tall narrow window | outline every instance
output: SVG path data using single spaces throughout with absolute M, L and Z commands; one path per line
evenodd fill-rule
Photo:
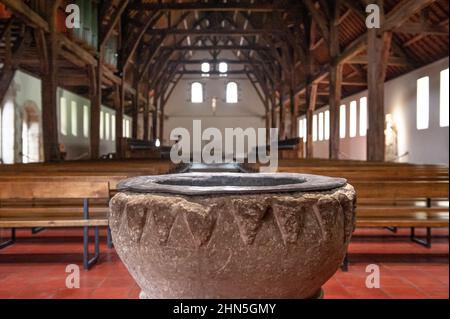
M 108 140 L 110 139 L 110 114 L 106 112 L 105 115 L 105 139 Z
M 226 102 L 229 103 L 237 103 L 238 101 L 238 88 L 237 83 L 233 82 L 229 82 L 226 87 Z
M 304 120 L 300 119 L 298 121 L 298 136 L 301 138 L 303 138 L 303 121 Z
M 417 129 L 420 130 L 427 129 L 429 126 L 429 77 L 427 76 L 421 78 L 417 80 L 417 103 L 416 108 L 417 112 L 416 115 L 416 119 Z
M 77 103 L 74 101 L 72 101 L 71 104 L 71 134 L 76 137 L 78 133 L 78 120 Z
M 313 123 L 312 127 L 313 133 L 312 131 L 313 142 L 317 141 L 317 116 L 315 113 L 313 116 Z
M 100 139 L 104 140 L 104 113 L 105 112 L 101 111 L 100 116 Z
M 360 100 L 359 122 L 359 135 L 362 136 L 366 136 L 367 132 L 367 97 L 362 97 Z
M 328 110 L 324 112 L 324 124 L 325 128 L 324 130 L 325 140 L 327 140 L 328 141 L 330 137 L 330 114 L 329 110 Z
M 111 137 L 112 141 L 115 141 L 116 139 L 116 117 L 115 115 L 111 115 Z
M 191 86 L 191 102 L 194 103 L 203 103 L 203 87 L 201 83 L 199 82 L 193 82 Z
M 0 162 L 1 164 L 2 156 L 2 109 L 0 105 Z
M 318 137 L 319 141 L 323 141 L 324 137 L 324 113 L 322 112 L 321 111 L 318 115 Z
M 89 127 L 90 123 L 89 118 L 89 107 L 85 105 L 83 107 L 83 136 L 86 138 L 90 137 L 89 136 Z
M 61 134 L 66 136 L 67 134 L 67 103 L 66 98 L 62 97 L 60 99 L 60 130 Z
M 449 70 L 448 68 L 440 72 L 440 127 L 448 127 L 449 125 L 449 94 L 448 90 L 449 84 Z
M 201 68 L 202 74 L 203 77 L 207 77 L 209 76 L 210 68 L 210 64 L 206 62 L 205 62 L 201 64 Z
M 126 137 L 129 138 L 131 137 L 131 133 L 130 120 L 127 119 L 125 123 L 126 133 Z
M 346 105 L 341 105 L 340 108 L 340 138 L 345 138 L 346 136 Z
M 2 144 L 1 142 L 2 150 L 2 159 L 3 163 L 8 164 L 14 164 L 14 146 L 15 126 L 14 127 L 15 120 L 15 114 L 14 105 L 12 101 L 7 101 L 4 105 L 3 109 L 2 120 Z
M 306 118 L 303 118 L 303 137 L 304 141 L 306 141 L 307 135 L 307 125 Z
M 350 104 L 350 113 L 349 132 L 349 136 L 352 137 L 356 137 L 357 131 L 357 103 L 356 101 L 352 101 Z

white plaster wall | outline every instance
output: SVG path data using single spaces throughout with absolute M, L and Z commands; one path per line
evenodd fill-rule
M 83 136 L 83 109 L 85 105 L 90 109 L 90 100 L 63 89 L 58 89 L 58 130 L 59 142 L 64 144 L 67 152 L 67 160 L 80 159 L 89 159 L 89 148 L 90 142 L 88 137 Z M 113 141 L 112 128 L 113 130 L 112 119 L 112 115 L 115 115 L 115 110 L 102 105 L 101 110 L 105 120 L 106 118 L 105 114 L 109 113 L 109 138 L 107 139 L 106 131 L 107 127 L 105 121 L 103 127 L 103 139 L 100 140 L 100 155 L 102 155 L 115 152 L 115 138 Z M 61 131 L 61 116 L 60 118 L 61 105 L 60 107 L 61 97 L 65 97 L 68 108 L 67 111 L 67 135 L 63 135 Z M 71 105 L 72 100 L 77 104 L 77 132 L 76 136 L 72 134 L 71 126 L 72 122 Z M 90 120 L 90 113 L 89 118 L 88 123 Z
M 169 99 L 165 109 L 165 113 L 166 119 L 164 127 L 164 134 L 163 139 L 165 144 L 172 144 L 169 140 L 170 132 L 175 128 L 182 127 L 188 129 L 192 137 L 192 120 L 201 120 L 203 130 L 209 127 L 214 127 L 220 129 L 223 135 L 225 128 L 265 128 L 265 108 L 252 85 L 246 76 L 238 75 L 229 75 L 225 77 L 213 76 L 206 78 L 199 75 L 190 75 L 185 77 L 180 81 Z M 190 87 L 192 83 L 198 81 L 204 84 L 204 103 L 196 104 L 191 103 L 190 98 Z M 225 99 L 226 95 L 226 83 L 233 81 L 238 84 L 239 96 L 239 101 L 235 104 L 227 104 Z M 211 100 L 214 96 L 217 100 L 217 107 L 214 114 Z M 238 69 L 242 68 L 242 66 L 229 65 L 229 70 Z M 193 57 L 193 59 L 199 59 L 203 57 L 209 59 L 211 58 L 200 54 Z M 189 69 L 195 69 L 199 70 L 201 66 L 191 65 Z M 224 55 L 223 58 L 231 58 Z
M 7 93 L 3 101 L 0 101 L 0 112 L 2 112 L 6 104 L 13 105 L 14 111 L 12 117 L 14 122 L 11 127 L 10 123 L 5 123 L 11 119 L 4 117 L 3 121 L 0 125 L 2 131 L 0 135 L 2 136 L 0 143 L 2 150 L 0 151 L 1 157 L 4 162 L 9 164 L 22 161 L 22 118 L 24 115 L 24 107 L 27 105 L 32 105 L 37 108 L 37 109 L 40 114 L 42 109 L 41 96 L 41 81 L 37 78 L 19 70 L 15 72 L 15 73 Z M 38 130 L 42 133 L 42 123 L 39 123 Z M 37 161 L 37 157 L 29 160 L 32 161 Z M 42 159 L 42 150 L 40 153 Z
M 398 79 L 386 83 L 385 88 L 385 105 L 386 113 L 392 113 L 397 126 L 399 143 L 399 154 L 408 153 L 402 160 L 403 162 L 449 164 L 449 127 L 440 127 L 439 122 L 440 72 L 449 67 L 449 60 L 446 58 L 405 75 Z M 430 99 L 429 128 L 425 130 L 416 130 L 416 80 L 424 76 L 430 76 Z
M 398 154 L 403 155 L 398 161 L 421 164 L 449 164 L 448 154 L 449 150 L 449 127 L 439 127 L 440 72 L 448 67 L 448 57 L 385 83 L 385 114 L 392 114 L 398 131 Z M 346 138 L 340 140 L 341 159 L 347 159 L 366 160 L 366 137 L 359 136 L 359 102 L 360 98 L 367 95 L 367 91 L 363 91 L 357 94 L 342 100 L 342 104 L 346 104 Z M 429 128 L 425 130 L 416 130 L 416 80 L 424 76 L 430 76 L 430 117 Z M 349 138 L 349 103 L 354 100 L 358 102 L 358 109 L 357 137 Z M 314 145 L 314 156 L 318 158 L 328 158 L 328 141 L 316 141 Z M 329 108 L 325 107 L 314 113 L 320 113 Z M 368 123 L 370 127 L 370 118 Z
M 90 111 L 90 100 L 58 87 L 57 96 L 58 140 L 65 145 L 68 160 L 75 159 L 85 159 L 89 158 L 89 137 L 83 136 L 83 106 L 87 105 Z M 7 102 L 13 102 L 15 110 L 14 121 L 15 132 L 2 132 L 5 138 L 15 139 L 14 146 L 14 162 L 21 162 L 21 157 L 19 153 L 21 149 L 21 130 L 20 109 L 27 103 L 32 102 L 38 107 L 42 119 L 41 80 L 25 72 L 17 71 L 13 79 L 9 92 L 0 106 L 0 111 Z M 109 128 L 110 130 L 109 139 L 106 139 L 106 134 L 103 134 L 105 138 L 100 141 L 100 153 L 101 155 L 115 152 L 115 141 L 112 133 L 113 127 L 112 121 Z M 66 98 L 67 107 L 67 135 L 61 134 L 61 126 L 60 107 L 61 97 Z M 71 101 L 77 102 L 77 132 L 76 136 L 72 134 L 71 129 L 72 120 L 71 115 Z M 112 115 L 115 115 L 115 110 L 106 106 L 102 106 L 103 114 L 110 113 L 110 122 L 112 119 Z M 130 116 L 124 116 L 124 119 L 128 120 L 131 132 L 132 121 Z M 106 125 L 102 128 L 106 131 Z M 42 127 L 39 131 L 42 132 Z M 11 135 L 18 135 L 15 137 Z

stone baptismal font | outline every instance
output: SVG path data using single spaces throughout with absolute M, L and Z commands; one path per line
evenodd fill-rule
M 110 224 L 114 244 L 118 254 L 142 290 L 141 298 L 315 298 L 321 296 L 321 286 L 337 271 L 343 260 L 354 228 L 356 195 L 354 189 L 344 179 L 302 174 L 271 174 L 213 173 L 209 172 L 137 177 L 120 182 L 119 193 L 111 200 Z

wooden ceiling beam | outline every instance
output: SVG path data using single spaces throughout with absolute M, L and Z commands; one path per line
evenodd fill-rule
M 244 36 L 270 34 L 282 34 L 284 30 L 268 28 L 264 29 L 232 29 L 221 28 L 217 29 L 182 29 L 152 29 L 147 31 L 147 34 L 152 35 L 158 35 L 162 34 L 173 35 L 212 36 Z
M 115 26 L 116 26 L 129 2 L 129 0 L 122 0 L 119 6 L 115 11 L 108 24 L 104 29 L 102 28 L 101 30 L 99 42 L 99 47 L 102 48 L 106 43 L 111 35 L 113 31 Z
M 26 24 L 43 29 L 46 33 L 50 31 L 49 24 L 36 12 L 32 9 L 22 0 L 1 0 L 7 7 L 10 10 L 17 16 L 21 18 Z
M 135 53 L 142 38 L 149 28 L 153 28 L 151 27 L 156 24 L 162 16 L 164 14 L 160 13 L 156 13 L 150 17 L 147 17 L 147 21 L 143 27 L 141 27 L 136 37 L 130 37 L 130 38 L 127 42 L 124 47 L 125 48 L 124 53 L 122 59 L 122 65 L 123 69 L 125 69 L 134 53 Z
M 388 13 L 384 22 L 382 22 L 380 30 L 378 30 L 378 35 L 388 31 L 398 28 L 403 24 L 409 20 L 411 16 L 412 16 L 424 8 L 425 8 L 437 0 L 404 0 L 399 3 Z
M 393 66 L 408 67 L 410 66 L 409 62 L 405 61 L 405 59 L 401 57 L 398 57 L 390 56 L 387 61 L 387 64 Z M 366 55 L 357 55 L 359 56 L 355 56 L 345 62 L 348 64 L 368 64 L 368 56 Z
M 311 0 L 304 0 L 303 2 L 311 14 L 320 32 L 326 43 L 329 43 L 329 37 L 330 39 L 329 30 L 329 23 L 328 23 L 326 18 L 322 15 L 321 11 L 316 7 L 315 3 Z
M 190 75 L 201 75 L 205 74 L 204 72 L 196 70 L 180 70 L 182 71 L 177 71 L 177 74 Z M 247 74 L 248 70 L 243 69 L 241 70 L 230 70 L 225 74 L 227 75 L 236 75 Z M 222 73 L 218 71 L 211 71 L 206 74 L 213 75 L 224 75 L 224 73 Z
M 182 46 L 169 46 L 161 48 L 164 50 L 183 51 L 201 51 L 224 50 L 241 50 L 266 51 L 270 50 L 270 48 L 266 46 L 258 45 L 242 45 L 244 46 L 236 45 L 215 45 L 217 46 L 211 45 L 200 46 L 194 45 L 188 45 Z
M 77 56 L 82 60 L 88 64 L 95 66 L 96 66 L 98 62 L 94 55 L 93 55 L 88 51 L 62 34 L 57 34 L 58 42 L 64 47 Z
M 433 25 L 420 23 L 406 23 L 397 28 L 392 31 L 399 32 L 407 34 L 412 34 L 433 35 L 437 35 L 448 36 L 449 32 L 448 25 L 448 19 L 445 21 L 437 25 Z
M 201 65 L 202 63 L 217 64 L 223 62 L 224 62 L 231 65 L 239 64 L 237 65 L 244 64 L 258 64 L 265 63 L 262 61 L 240 60 L 224 59 L 223 59 L 220 58 L 216 59 L 200 59 L 184 60 L 180 61 L 181 64 L 185 64 L 189 65 L 190 64 L 194 64 Z M 178 63 L 178 61 L 169 61 L 172 63 Z M 267 63 L 271 63 L 268 60 Z
M 155 11 L 195 11 L 202 12 L 206 11 L 221 12 L 249 11 L 256 12 L 263 12 L 284 11 L 288 9 L 284 6 L 279 6 L 271 4 L 243 3 L 212 3 L 190 2 L 185 2 L 183 3 L 137 3 L 130 6 L 130 9 L 140 10 Z

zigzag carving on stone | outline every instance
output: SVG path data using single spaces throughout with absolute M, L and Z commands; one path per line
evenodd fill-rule
M 324 225 L 319 208 L 318 208 L 317 204 L 313 204 L 315 205 L 312 205 L 311 210 L 315 218 L 321 232 L 321 238 L 322 240 L 326 240 L 326 232 L 324 228 Z
M 187 225 L 195 243 L 197 246 L 201 246 L 207 244 L 213 232 L 216 222 L 217 218 L 217 214 L 213 213 L 215 206 L 214 204 L 210 207 L 196 203 L 190 203 L 184 200 L 180 200 L 176 206 L 176 210 L 184 212 L 184 218 Z
M 199 197 L 192 200 L 182 196 L 169 196 L 153 194 L 118 194 L 111 200 L 111 227 L 118 233 L 134 242 L 140 242 L 145 227 L 151 227 L 146 230 L 154 233 L 158 243 L 162 245 L 167 244 L 177 218 L 182 217 L 196 247 L 204 246 L 208 244 L 216 227 L 220 214 L 231 214 L 238 229 L 240 238 L 244 244 L 249 245 L 253 244 L 266 216 L 273 215 L 274 223 L 278 228 L 284 244 L 295 244 L 301 235 L 306 216 L 310 213 L 317 224 L 319 242 L 327 240 L 327 230 L 329 226 L 325 223 L 333 223 L 343 216 L 344 235 L 344 241 L 349 239 L 354 228 L 355 220 L 353 212 L 355 208 L 356 199 L 352 186 L 338 191 L 324 192 L 305 196 L 300 193 L 289 196 L 277 194 L 273 194 L 247 196 Z M 273 214 L 268 214 L 269 209 Z
M 131 240 L 135 242 L 139 242 L 141 238 L 146 220 L 147 215 L 145 207 L 138 202 L 134 201 L 135 202 L 131 201 L 126 204 L 124 217 L 126 220 L 127 225 L 130 232 Z
M 241 238 L 245 244 L 249 245 L 253 243 L 259 228 L 261 225 L 265 214 L 269 207 L 267 204 L 256 199 L 242 199 L 240 198 L 232 200 L 232 204 L 234 208 L 232 212 L 235 220 L 238 227 Z
M 167 243 L 170 234 L 175 221 L 177 215 L 177 211 L 171 209 L 169 205 L 157 205 L 156 207 L 152 206 L 151 210 L 157 237 L 160 244 L 163 245 Z
M 217 215 L 212 213 L 205 215 L 207 216 L 202 216 L 198 214 L 192 213 L 184 213 L 185 220 L 197 246 L 201 246 L 207 244 L 213 232 L 217 219 Z
M 276 222 L 281 233 L 283 240 L 285 244 L 291 243 L 295 243 L 299 237 L 301 222 L 300 218 L 301 214 L 302 207 L 300 206 L 294 207 L 280 204 L 272 204 L 272 210 L 275 217 Z

